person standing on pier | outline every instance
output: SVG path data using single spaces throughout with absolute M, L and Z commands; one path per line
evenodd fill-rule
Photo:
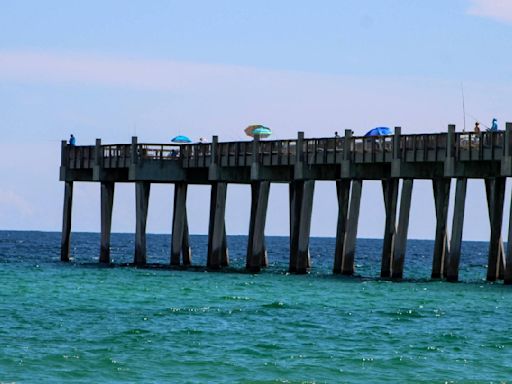
M 74 146 L 75 146 L 76 142 L 76 140 L 73 134 L 71 134 L 70 137 L 69 141 L 69 145 Z
M 481 131 L 479 126 L 479 122 L 477 120 L 475 123 L 474 132 L 476 133 L 480 133 Z
M 491 131 L 498 131 L 498 127 L 497 120 L 496 118 L 493 118 L 492 123 L 490 130 Z

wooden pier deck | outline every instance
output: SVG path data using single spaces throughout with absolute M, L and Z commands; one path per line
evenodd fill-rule
M 229 183 L 250 184 L 252 198 L 246 264 L 248 270 L 256 272 L 267 265 L 265 238 L 265 221 L 271 183 L 289 183 L 290 221 L 290 252 L 289 271 L 303 274 L 310 268 L 309 239 L 315 180 L 330 180 L 336 182 L 338 207 L 335 253 L 333 257 L 333 274 L 354 274 L 355 248 L 362 187 L 365 180 L 381 180 L 386 214 L 382 253 L 381 278 L 403 278 L 412 190 L 415 178 L 432 180 L 436 222 L 432 277 L 458 281 L 467 179 L 483 179 L 485 183 L 490 226 L 487 280 L 503 279 L 505 284 L 512 284 L 512 226 L 509 222 L 508 244 L 505 250 L 501 236 L 506 178 L 512 176 L 512 123 L 506 123 L 506 131 L 474 133 L 455 132 L 455 125 L 449 125 L 446 133 L 403 135 L 397 126 L 393 136 L 354 137 L 349 129 L 342 138 L 305 138 L 302 131 L 293 140 L 221 142 L 214 135 L 211 143 L 177 145 L 140 143 L 133 136 L 131 144 L 102 144 L 99 138 L 93 146 L 72 146 L 62 141 L 60 180 L 65 182 L 61 252 L 61 260 L 69 261 L 73 182 L 97 182 L 101 184 L 101 241 L 99 262 L 109 263 L 111 222 L 115 183 L 134 183 L 136 196 L 136 222 L 134 264 L 146 264 L 146 222 L 151 183 L 174 183 L 175 188 L 170 265 L 191 265 L 186 202 L 188 184 L 211 185 L 207 267 L 218 270 L 229 264 L 225 222 L 226 191 Z M 456 181 L 453 223 L 448 237 L 447 220 L 451 180 Z

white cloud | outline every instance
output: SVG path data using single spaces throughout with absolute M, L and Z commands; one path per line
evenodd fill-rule
M 470 0 L 470 6 L 468 9 L 468 14 L 489 18 L 504 22 L 512 22 L 512 0 Z

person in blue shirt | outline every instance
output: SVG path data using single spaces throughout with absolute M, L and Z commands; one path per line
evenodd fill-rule
M 74 145 L 76 144 L 76 140 L 73 134 L 71 134 L 70 137 L 69 141 L 69 145 L 75 146 Z
M 492 123 L 490 130 L 493 131 L 498 131 L 498 127 L 497 120 L 496 118 L 493 118 Z

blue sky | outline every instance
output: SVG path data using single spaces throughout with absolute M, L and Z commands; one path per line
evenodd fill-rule
M 92 144 L 97 136 L 107 143 L 128 142 L 134 133 L 143 142 L 164 142 L 179 132 L 193 137 L 219 135 L 221 140 L 244 140 L 243 128 L 252 123 L 263 123 L 273 128 L 276 138 L 294 137 L 299 129 L 309 137 L 329 136 L 348 127 L 359 134 L 376 125 L 401 126 L 404 133 L 440 132 L 451 122 L 463 127 L 461 83 L 464 87 L 467 126 L 473 126 L 473 116 L 487 125 L 496 116 L 502 126 L 511 119 L 512 2 L 506 0 L 394 1 L 172 1 L 3 1 L 0 6 L 0 112 L 2 164 L 0 171 L 0 229 L 60 230 L 63 186 L 58 180 L 60 141 L 74 132 L 80 144 Z M 74 203 L 73 230 L 99 231 L 99 186 L 91 184 L 77 184 Z M 419 182 L 414 190 L 410 232 L 410 238 L 432 238 L 434 225 L 431 185 Z M 320 183 L 316 190 L 312 234 L 330 236 L 335 234 L 335 196 L 333 183 Z M 360 237 L 381 237 L 383 229 L 383 207 L 378 183 L 369 183 L 364 187 Z M 482 183 L 474 182 L 469 185 L 466 239 L 487 239 L 488 231 Z M 169 233 L 172 214 L 172 186 L 154 186 L 151 196 L 148 231 Z M 247 187 L 234 186 L 228 191 L 227 232 L 242 234 L 247 233 L 249 192 Z M 124 185 L 117 189 L 113 223 L 113 231 L 133 232 L 134 188 Z M 209 190 L 199 187 L 191 189 L 190 219 L 192 233 L 206 233 Z M 272 187 L 268 233 L 287 234 L 288 220 L 279 207 L 287 207 L 285 185 Z

